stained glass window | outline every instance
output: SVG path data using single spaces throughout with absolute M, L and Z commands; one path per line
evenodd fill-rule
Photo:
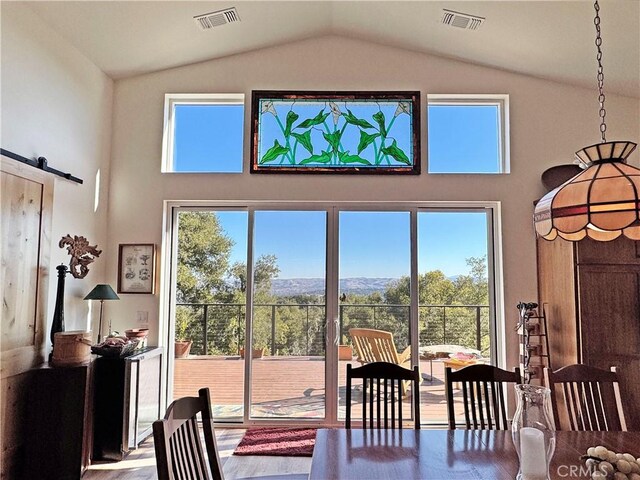
M 279 92 L 257 91 L 253 93 L 252 112 L 252 172 L 317 172 L 350 173 L 419 173 L 419 92 L 374 93 Z

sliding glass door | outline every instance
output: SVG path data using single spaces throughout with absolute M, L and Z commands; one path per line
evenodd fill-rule
M 400 204 L 380 207 L 334 204 L 301 208 L 294 204 L 263 205 L 256 202 L 236 206 L 176 209 L 173 218 L 174 243 L 171 293 L 170 342 L 191 341 L 191 351 L 184 357 L 171 359 L 173 398 L 195 394 L 201 386 L 210 386 L 215 421 L 255 423 L 308 422 L 331 425 L 344 419 L 346 395 L 346 364 L 356 366 L 390 357 L 375 358 L 358 348 L 355 338 L 374 330 L 389 338 L 387 347 L 404 367 L 419 365 L 423 381 L 420 386 L 422 422 L 437 423 L 445 420 L 444 367 L 457 367 L 470 358 L 484 363 L 495 361 L 494 271 L 492 209 L 485 206 L 449 209 Z M 356 384 L 351 401 L 358 402 L 360 391 Z M 411 391 L 404 400 L 411 402 Z
M 393 211 L 339 211 L 339 336 L 340 346 L 338 360 L 339 419 L 343 419 L 345 414 L 346 388 L 346 364 L 350 363 L 355 367 L 374 361 L 391 361 L 394 351 L 400 356 L 410 348 L 410 300 L 409 281 L 411 268 L 410 213 Z M 382 345 L 382 341 L 373 339 L 374 331 L 382 331 L 390 334 L 386 347 L 367 349 L 364 345 Z M 352 394 L 352 399 L 360 399 L 361 385 L 356 381 Z M 360 405 L 355 404 L 352 413 L 356 419 L 361 415 Z M 404 366 L 410 367 L 410 360 L 408 356 Z M 406 401 L 410 401 L 410 391 Z
M 260 211 L 254 213 L 253 248 L 253 304 L 251 381 L 251 419 L 325 419 L 325 353 L 326 297 L 325 292 L 327 211 Z
M 173 363 L 173 397 L 196 396 L 199 388 L 210 387 L 214 417 L 221 420 L 238 420 L 244 417 L 244 368 L 239 356 L 245 343 L 248 211 L 191 209 L 178 211 L 174 217 L 175 243 L 175 264 L 172 289 L 173 311 L 173 336 L 170 340 L 171 347 L 175 347 L 175 359 Z
M 472 363 L 482 362 L 491 363 L 493 343 L 490 326 L 491 311 L 489 281 L 489 248 L 490 218 L 488 210 L 419 210 L 417 217 L 419 348 L 424 379 L 420 391 L 432 398 L 445 399 L 444 368 L 449 367 L 455 370 Z M 436 402 L 425 402 L 421 412 L 424 422 L 446 422 L 447 412 Z M 462 401 L 462 393 L 454 388 L 454 402 Z

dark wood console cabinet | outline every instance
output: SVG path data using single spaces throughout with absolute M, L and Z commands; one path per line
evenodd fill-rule
M 640 243 L 622 237 L 610 242 L 598 242 L 588 239 L 577 242 L 568 242 L 559 238 L 552 241 L 538 239 L 537 246 L 539 301 L 545 308 L 549 330 L 550 352 L 554 369 L 573 363 L 581 363 L 607 369 L 614 365 L 620 367 L 628 430 L 640 430 Z
M 162 348 L 148 347 L 134 355 L 124 358 L 114 358 L 100 357 L 94 361 L 95 378 L 93 460 L 112 461 L 120 461 L 131 449 L 135 449 L 139 443 L 152 432 L 151 427 L 153 422 L 160 417 L 160 396 Z

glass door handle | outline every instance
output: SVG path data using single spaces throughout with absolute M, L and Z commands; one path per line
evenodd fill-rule
M 337 346 L 339 345 L 340 336 L 339 325 L 339 318 L 335 318 L 334 321 L 334 329 L 335 333 L 334 340 L 334 345 Z

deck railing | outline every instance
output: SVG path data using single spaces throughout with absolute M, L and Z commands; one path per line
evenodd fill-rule
M 272 355 L 324 355 L 325 343 L 325 304 L 281 304 L 254 304 L 253 345 Z M 238 303 L 177 303 L 177 314 L 188 317 L 187 337 L 193 341 L 191 353 L 197 355 L 239 355 L 244 345 L 245 319 L 245 305 Z M 440 344 L 455 344 L 479 350 L 485 354 L 489 353 L 489 305 L 419 305 L 419 340 L 421 346 Z M 339 344 L 350 344 L 348 330 L 353 327 L 370 328 L 392 331 L 399 352 L 408 345 L 410 336 L 409 305 L 369 304 L 340 304 L 339 309 Z

